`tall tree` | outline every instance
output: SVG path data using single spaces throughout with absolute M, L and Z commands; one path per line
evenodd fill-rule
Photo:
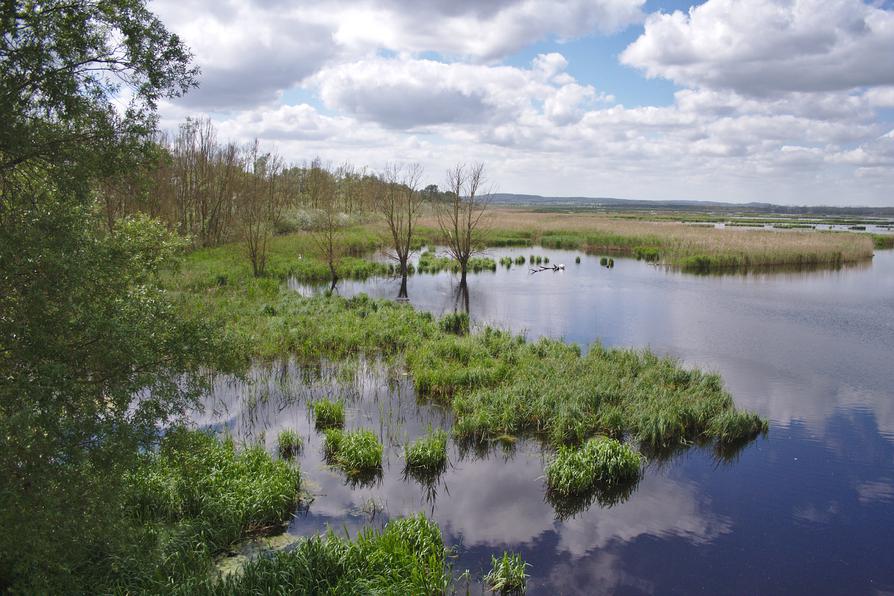
M 278 155 L 271 153 L 260 153 L 258 141 L 256 140 L 246 149 L 244 161 L 247 171 L 243 177 L 238 202 L 238 219 L 251 263 L 253 273 L 256 277 L 265 274 L 268 245 L 274 226 L 281 215 L 286 202 L 283 184 L 283 161 Z
M 147 217 L 128 218 L 109 228 L 103 225 L 94 193 L 100 180 L 121 175 L 143 163 L 155 129 L 155 103 L 161 98 L 179 95 L 193 85 L 196 73 L 188 51 L 139 0 L 13 0 L 0 4 L 0 478 L 0 592 L 78 592 L 100 590 L 115 568 L 111 560 L 125 561 L 139 549 L 125 550 L 128 526 L 122 522 L 122 477 L 155 434 L 158 421 L 181 411 L 195 395 L 196 386 L 180 373 L 197 370 L 215 354 L 213 330 L 200 323 L 184 320 L 159 285 L 159 275 L 183 245 Z
M 483 218 L 486 212 L 491 191 L 485 189 L 486 179 L 484 163 L 477 163 L 470 166 L 459 164 L 447 171 L 447 190 L 445 198 L 435 203 L 439 227 L 448 252 L 459 263 L 462 284 L 466 283 L 467 271 L 469 259 L 482 245 L 482 231 Z
M 305 184 L 305 192 L 309 198 L 311 204 L 319 211 L 317 220 L 311 233 L 317 251 L 325 260 L 329 268 L 333 289 L 338 279 L 337 266 L 344 249 L 342 238 L 345 225 L 338 199 L 336 179 L 317 157 L 312 163 L 307 173 Z
M 387 166 L 376 185 L 374 207 L 383 219 L 387 228 L 388 240 L 393 251 L 391 255 L 398 263 L 402 280 L 400 297 L 406 297 L 406 283 L 408 272 L 408 263 L 411 252 L 417 221 L 424 203 L 424 196 L 418 188 L 422 173 L 422 167 L 418 164 L 402 166 L 392 164 Z

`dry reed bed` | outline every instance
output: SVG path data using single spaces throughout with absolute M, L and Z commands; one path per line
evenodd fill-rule
M 873 254 L 873 240 L 868 235 L 794 230 L 754 230 L 730 228 L 722 229 L 694 226 L 672 222 L 653 222 L 621 220 L 595 214 L 539 213 L 514 209 L 494 209 L 489 216 L 489 235 L 494 238 L 502 236 L 527 236 L 532 242 L 562 248 L 578 248 L 583 250 L 631 252 L 635 247 L 653 247 L 659 249 L 661 263 L 696 268 L 817 264 L 837 264 L 855 262 L 871 258 Z M 434 219 L 427 218 L 420 223 L 426 226 L 436 226 Z

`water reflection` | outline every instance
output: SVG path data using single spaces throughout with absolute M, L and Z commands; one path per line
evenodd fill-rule
M 696 445 L 680 452 L 651 453 L 642 481 L 627 495 L 597 497 L 582 506 L 548 501 L 542 475 L 547 454 L 537 442 L 449 445 L 449 465 L 438 478 L 418 479 L 404 473 L 403 445 L 432 428 L 450 428 L 450 410 L 418 401 L 408 378 L 389 378 L 374 361 L 343 369 L 325 364 L 316 372 L 289 367 L 255 372 L 248 382 L 220 379 L 208 408 L 198 421 L 273 446 L 279 428 L 294 427 L 306 442 L 299 464 L 316 499 L 288 530 L 295 536 L 319 531 L 329 525 L 352 533 L 366 525 L 382 525 L 388 518 L 425 511 L 439 523 L 447 541 L 458 549 L 457 568 L 485 571 L 495 550 L 515 549 L 532 564 L 531 593 L 703 592 L 708 593 L 871 593 L 894 590 L 894 532 L 894 443 L 894 253 L 879 251 L 871 266 L 829 271 L 701 278 L 618 257 L 614 269 L 600 268 L 597 257 L 582 255 L 581 264 L 531 276 L 521 267 L 470 276 L 463 297 L 450 273 L 411 276 L 406 283 L 411 303 L 438 316 L 467 307 L 475 324 L 491 324 L 529 335 L 561 337 L 585 346 L 597 340 L 608 346 L 646 347 L 721 374 L 737 405 L 771 418 L 770 434 L 746 446 L 722 451 Z M 350 488 L 342 474 L 323 463 L 321 440 L 306 409 L 310 400 L 337 395 L 347 400 L 347 426 L 375 429 L 386 447 L 382 475 L 376 485 Z M 340 282 L 339 292 L 393 298 L 399 291 L 399 279 Z M 555 262 L 574 263 L 575 252 L 534 250 Z M 532 253 L 502 248 L 496 256 Z

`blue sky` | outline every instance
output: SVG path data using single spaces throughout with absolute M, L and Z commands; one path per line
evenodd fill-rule
M 455 163 L 484 161 L 492 181 L 500 191 L 552 195 L 616 196 L 629 198 L 893 205 L 894 165 L 894 3 L 857 0 L 707 0 L 692 8 L 688 2 L 637 0 L 463 0 L 326 0 L 322 2 L 283 2 L 279 0 L 154 0 L 150 6 L 191 46 L 203 74 L 200 88 L 178 101 L 161 105 L 164 126 L 174 131 L 185 116 L 210 116 L 222 137 L 244 142 L 255 138 L 296 164 L 317 157 L 334 164 L 347 162 L 376 171 L 391 163 L 417 162 L 425 168 L 425 182 L 442 183 L 445 170 Z

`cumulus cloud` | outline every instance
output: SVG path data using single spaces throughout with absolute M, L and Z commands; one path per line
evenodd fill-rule
M 409 129 L 424 126 L 447 124 L 457 125 L 486 124 L 493 126 L 515 121 L 534 114 L 534 102 L 544 102 L 546 116 L 556 123 L 566 124 L 579 120 L 586 102 L 596 98 L 596 90 L 590 86 L 578 84 L 563 72 L 567 62 L 560 54 L 539 55 L 528 69 L 504 66 L 492 66 L 407 58 L 376 58 L 341 64 L 321 70 L 308 84 L 316 88 L 327 107 L 345 111 L 361 118 L 377 122 L 388 128 Z
M 622 63 L 642 69 L 650 77 L 663 77 L 681 85 L 733 90 L 744 95 L 759 96 L 792 91 L 830 91 L 894 84 L 894 11 L 857 0 L 758 0 L 747 2 L 732 0 L 710 0 L 685 12 L 651 14 L 646 21 L 644 33 L 621 54 Z

